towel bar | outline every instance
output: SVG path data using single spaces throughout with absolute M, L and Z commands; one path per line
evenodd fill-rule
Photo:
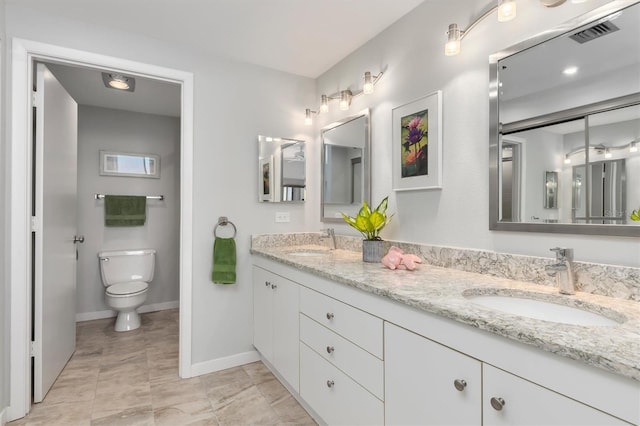
M 146 200 L 158 200 L 163 201 L 164 199 L 164 195 L 149 195 L 145 197 L 148 199 Z M 105 198 L 105 194 L 95 194 L 95 198 L 96 200 L 100 200 Z
M 227 217 L 223 216 L 219 217 L 218 222 L 214 228 L 213 232 L 215 237 L 219 237 L 216 233 L 217 230 L 219 226 L 223 226 L 230 225 L 233 227 L 233 236 L 230 238 L 235 238 L 235 237 L 237 233 L 237 229 L 235 225 L 230 221 L 229 221 Z

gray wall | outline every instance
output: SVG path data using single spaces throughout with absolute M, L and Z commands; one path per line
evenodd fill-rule
M 90 313 L 109 309 L 104 302 L 104 287 L 100 278 L 97 252 L 103 250 L 138 248 L 155 248 L 157 252 L 155 275 L 148 292 L 146 305 L 173 301 L 177 301 L 179 296 L 180 146 L 180 118 L 84 106 L 79 106 L 78 141 L 78 232 L 85 236 L 85 244 L 79 244 L 79 256 L 77 282 L 77 310 L 80 319 L 87 319 Z M 143 227 L 104 227 L 104 201 L 93 199 L 96 194 L 147 195 L 164 194 L 165 201 L 148 200 L 147 205 L 147 220 Z M 160 179 L 99 175 L 99 150 L 133 153 L 155 154 L 160 156 Z

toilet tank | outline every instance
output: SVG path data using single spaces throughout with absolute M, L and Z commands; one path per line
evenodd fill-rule
M 102 280 L 104 286 L 109 286 L 117 283 L 131 281 L 142 281 L 149 282 L 153 279 L 155 266 L 155 258 L 156 250 L 152 249 L 139 249 L 135 250 L 102 251 L 98 253 L 100 271 Z

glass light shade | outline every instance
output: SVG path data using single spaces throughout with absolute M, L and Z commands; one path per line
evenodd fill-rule
M 348 110 L 350 105 L 351 99 L 351 95 L 350 91 L 346 90 L 342 90 L 344 91 L 341 91 L 341 96 L 339 106 L 340 110 Z
M 450 24 L 447 32 L 448 40 L 445 46 L 445 56 L 452 56 L 457 55 L 460 51 L 460 45 L 461 33 L 458 28 L 457 24 Z
M 569 154 L 567 154 L 565 155 L 564 164 L 571 164 L 571 160 Z
M 497 13 L 499 22 L 506 22 L 511 20 L 516 17 L 516 5 L 515 0 L 498 0 L 498 11 Z
M 368 72 L 365 72 L 363 89 L 363 93 L 366 94 L 372 94 L 374 91 L 374 86 L 372 77 L 370 72 L 366 71 Z
M 305 111 L 305 115 L 304 124 L 308 126 L 312 125 L 313 121 L 311 115 L 311 111 L 310 109 L 306 109 Z
M 110 80 L 108 85 L 116 89 L 125 90 L 129 89 L 129 85 L 125 78 L 119 77 L 112 77 L 112 78 L 111 82 Z
M 328 99 L 326 95 L 322 95 L 321 100 L 320 112 L 323 113 L 329 112 Z
M 630 152 L 634 153 L 639 151 L 638 150 L 637 142 L 632 142 L 630 143 L 629 152 Z
M 612 157 L 612 154 L 609 148 L 606 148 L 605 152 L 604 157 L 608 159 Z

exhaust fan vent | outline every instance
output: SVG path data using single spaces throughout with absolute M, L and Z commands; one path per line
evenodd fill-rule
M 595 39 L 614 32 L 620 29 L 610 21 L 604 21 L 606 22 L 599 23 L 593 26 L 574 34 L 569 37 L 577 42 L 581 44 L 591 41 Z

